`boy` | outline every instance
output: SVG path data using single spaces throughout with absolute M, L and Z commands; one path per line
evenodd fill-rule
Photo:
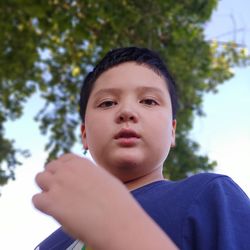
M 174 82 L 162 60 L 153 51 L 134 47 L 115 49 L 108 53 L 86 78 L 82 86 L 80 102 L 80 113 L 82 120 L 81 132 L 84 148 L 89 150 L 97 166 L 87 160 L 71 154 L 65 155 L 47 165 L 45 171 L 37 175 L 36 180 L 43 192 L 33 197 L 34 205 L 41 211 L 54 217 L 63 226 L 39 245 L 38 249 L 81 249 L 82 244 L 74 239 L 80 240 L 93 249 L 176 249 L 171 240 L 181 249 L 250 249 L 249 232 L 250 226 L 250 203 L 248 198 L 240 188 L 228 177 L 214 174 L 199 174 L 177 182 L 164 180 L 162 173 L 163 163 L 175 141 L 176 118 L 177 102 Z M 124 187 L 131 191 L 132 197 Z

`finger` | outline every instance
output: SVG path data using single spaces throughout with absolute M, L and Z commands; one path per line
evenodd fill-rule
M 42 212 L 46 214 L 50 215 L 50 212 L 51 202 L 49 198 L 47 193 L 46 192 L 42 192 L 42 193 L 37 194 L 32 197 L 32 202 L 35 207 L 36 208 Z
M 35 178 L 35 180 L 38 186 L 44 191 L 48 191 L 50 189 L 51 185 L 53 182 L 53 175 L 52 173 L 48 171 L 43 171 L 45 172 L 38 173 Z
M 65 154 L 59 157 L 58 160 L 59 161 L 64 162 L 69 161 L 78 157 L 78 156 L 72 153 L 69 153 Z
M 56 171 L 60 166 L 59 162 L 57 161 L 59 160 L 54 160 L 50 162 L 45 166 L 45 170 L 50 172 L 54 174 Z

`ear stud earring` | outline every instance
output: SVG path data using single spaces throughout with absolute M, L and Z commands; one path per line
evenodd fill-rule
M 88 151 L 88 148 L 84 148 L 83 154 L 86 155 Z

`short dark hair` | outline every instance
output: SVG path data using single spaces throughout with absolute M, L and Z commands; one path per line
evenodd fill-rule
M 154 52 L 146 48 L 130 47 L 126 47 L 124 48 L 120 48 L 109 51 L 104 57 L 96 66 L 86 77 L 83 82 L 80 94 L 80 99 L 79 103 L 80 107 L 80 114 L 82 122 L 84 123 L 87 104 L 92 90 L 95 82 L 100 75 L 107 70 L 113 67 L 126 62 L 134 62 L 140 65 L 145 65 L 151 69 L 159 75 L 164 77 L 166 82 L 167 87 L 170 95 L 172 108 L 172 113 L 173 119 L 175 119 L 178 105 L 176 90 L 176 86 L 175 82 L 163 61 L 156 52 Z

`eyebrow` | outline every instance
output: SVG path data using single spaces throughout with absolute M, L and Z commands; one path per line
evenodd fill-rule
M 94 97 L 105 94 L 119 94 L 121 91 L 121 89 L 117 88 L 104 88 L 106 89 L 101 89 L 94 94 Z
M 95 97 L 99 95 L 106 94 L 119 94 L 123 91 L 119 88 L 104 88 L 106 89 L 102 89 L 98 91 L 94 94 L 94 98 Z M 162 95 L 162 90 L 159 89 L 155 87 L 141 86 L 143 87 L 139 87 L 134 90 L 140 93 L 147 92 L 154 92 L 158 94 Z
M 144 87 L 139 87 L 137 88 L 138 92 L 154 92 L 158 94 L 162 95 L 162 90 L 158 89 L 160 88 L 155 87 L 151 87 L 143 86 Z

